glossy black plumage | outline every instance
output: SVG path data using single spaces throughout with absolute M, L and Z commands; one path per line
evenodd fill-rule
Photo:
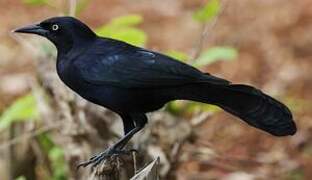
M 96 165 L 102 161 L 107 155 L 120 152 L 131 137 L 138 131 L 143 128 L 147 120 L 145 113 L 157 110 L 170 101 L 180 99 L 198 101 L 217 105 L 235 116 L 239 117 L 250 125 L 277 136 L 292 135 L 297 131 L 290 110 L 283 104 L 255 88 L 245 85 L 232 84 L 228 81 L 200 71 L 188 65 L 156 52 L 133 46 L 121 41 L 96 36 L 87 26 L 78 20 L 71 17 L 56 17 L 44 21 L 39 24 L 19 29 L 15 32 L 38 34 L 45 37 L 54 43 L 58 50 L 57 63 L 57 71 L 62 81 L 74 91 L 86 99 L 96 104 L 106 107 L 119 114 L 123 120 L 125 136 L 110 149 L 82 164 L 83 167 L 91 164 Z

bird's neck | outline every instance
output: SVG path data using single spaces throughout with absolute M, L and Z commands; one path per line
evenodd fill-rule
M 94 41 L 94 39 L 86 39 L 88 40 L 80 39 L 76 39 L 70 43 L 66 44 L 63 44 L 60 46 L 57 45 L 56 47 L 57 47 L 58 54 L 63 55 L 61 56 L 73 57 L 83 53 L 86 50 L 91 47 Z
M 67 54 L 73 51 L 78 52 L 90 46 L 96 39 L 96 35 L 92 31 L 88 33 L 80 33 L 79 31 L 72 34 L 67 34 L 67 36 L 65 39 L 64 37 L 62 41 L 52 41 L 55 45 L 59 53 L 66 54 Z
M 71 51 L 71 50 L 73 47 L 73 42 L 65 42 L 67 43 L 63 43 L 57 44 L 59 43 L 54 43 L 57 49 L 58 54 L 66 54 Z

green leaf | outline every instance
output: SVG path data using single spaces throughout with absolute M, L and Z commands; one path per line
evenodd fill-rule
M 211 20 L 216 16 L 217 16 L 220 11 L 221 7 L 220 2 L 219 0 L 211 0 L 207 2 L 205 6 L 201 8 L 194 12 L 193 17 L 196 20 L 203 23 L 207 22 Z
M 35 98 L 30 94 L 28 94 L 18 99 L 9 107 L 4 111 L 0 117 L 0 130 L 4 129 L 8 127 L 14 122 L 22 121 L 27 120 L 33 120 L 37 118 L 38 118 L 39 114 Z
M 285 179 L 286 180 L 304 180 L 306 176 L 305 175 L 304 171 L 301 169 L 295 169 L 285 174 L 287 175 Z
M 213 47 L 203 52 L 195 61 L 194 66 L 202 66 L 206 65 L 222 60 L 234 60 L 237 56 L 238 54 L 236 49 L 235 48 L 227 47 Z
M 87 6 L 90 2 L 90 0 L 81 0 L 79 1 L 78 2 L 78 3 L 76 7 L 76 13 L 75 14 L 77 15 L 81 13 Z
M 64 155 L 64 150 L 57 146 L 55 146 L 50 150 L 48 155 L 51 162 L 51 164 L 53 172 L 53 179 L 56 180 L 65 180 L 68 178 L 66 178 L 68 174 L 68 170 Z
M 181 115 L 181 114 L 185 115 L 192 114 L 199 111 L 204 112 L 216 113 L 221 111 L 221 109 L 217 106 L 209 104 L 202 103 L 196 102 L 190 102 L 184 101 L 178 100 L 180 101 L 174 101 L 169 103 L 166 107 L 167 110 L 173 114 L 177 115 Z
M 23 0 L 23 3 L 30 5 L 43 5 L 48 3 L 48 0 Z
M 44 153 L 48 154 L 51 149 L 55 146 L 56 146 L 52 139 L 49 135 L 49 133 L 43 133 L 38 136 L 39 143 L 40 141 L 41 148 L 44 152 Z
M 99 36 L 102 36 L 111 38 L 127 42 L 128 43 L 138 46 L 143 46 L 145 43 L 147 38 L 145 33 L 141 30 L 136 28 L 128 27 L 118 28 L 107 26 L 108 27 L 103 27 L 103 28 L 96 31 Z
M 16 180 L 27 180 L 25 176 L 20 176 L 15 179 Z
M 146 33 L 138 28 L 134 27 L 134 25 L 137 25 L 143 21 L 142 17 L 138 15 L 130 15 L 126 16 L 118 17 L 114 19 L 109 23 L 98 28 L 96 30 L 97 35 L 111 38 L 120 40 L 138 46 L 142 46 L 146 43 L 147 37 Z
M 48 132 L 39 135 L 38 138 L 40 146 L 40 147 L 44 152 L 44 153 L 48 155 L 52 172 L 52 176 L 51 180 L 65 180 L 67 179 L 69 170 L 67 164 L 65 160 L 64 151 L 62 148 L 55 143 L 53 141 L 49 133 Z
M 164 53 L 167 55 L 168 55 L 168 56 L 173 58 L 184 62 L 188 60 L 190 58 L 189 55 L 183 52 L 172 50 L 170 50 Z
M 131 14 L 133 15 L 129 15 L 117 17 L 111 20 L 111 23 L 110 21 L 109 25 L 114 26 L 131 26 L 138 25 L 143 22 L 143 20 L 142 16 L 135 14 Z
M 202 103 L 196 102 L 190 102 L 187 107 L 186 112 L 192 113 L 193 112 L 199 111 L 204 112 L 204 111 L 207 112 L 216 113 L 221 111 L 221 109 L 217 106 L 209 104 Z

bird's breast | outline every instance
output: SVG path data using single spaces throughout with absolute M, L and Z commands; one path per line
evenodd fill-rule
M 98 87 L 89 83 L 86 82 L 76 68 L 75 68 L 70 61 L 67 62 L 58 62 L 57 65 L 57 71 L 58 75 L 63 82 L 67 86 L 72 90 L 84 98 L 96 104 L 101 104 L 98 102 L 99 98 L 99 89 L 102 93 L 100 94 L 109 94 L 109 88 L 104 86 Z M 106 102 L 107 100 L 103 97 L 100 98 L 103 104 L 104 104 L 108 103 Z M 110 98 L 110 95 L 105 96 Z
M 57 73 L 61 80 L 69 87 L 76 92 L 79 93 L 80 90 L 84 88 L 84 84 L 83 86 L 81 77 L 79 77 L 79 73 L 74 69 L 71 62 L 72 62 L 71 60 L 66 58 L 62 58 L 61 60 L 57 60 L 57 64 L 56 67 Z

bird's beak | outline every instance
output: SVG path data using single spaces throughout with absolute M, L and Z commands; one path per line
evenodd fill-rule
M 43 36 L 47 36 L 46 35 L 48 32 L 48 30 L 43 29 L 40 25 L 36 24 L 32 24 L 34 25 L 29 25 L 24 27 L 13 30 L 13 32 L 20 33 L 26 33 L 35 34 Z

